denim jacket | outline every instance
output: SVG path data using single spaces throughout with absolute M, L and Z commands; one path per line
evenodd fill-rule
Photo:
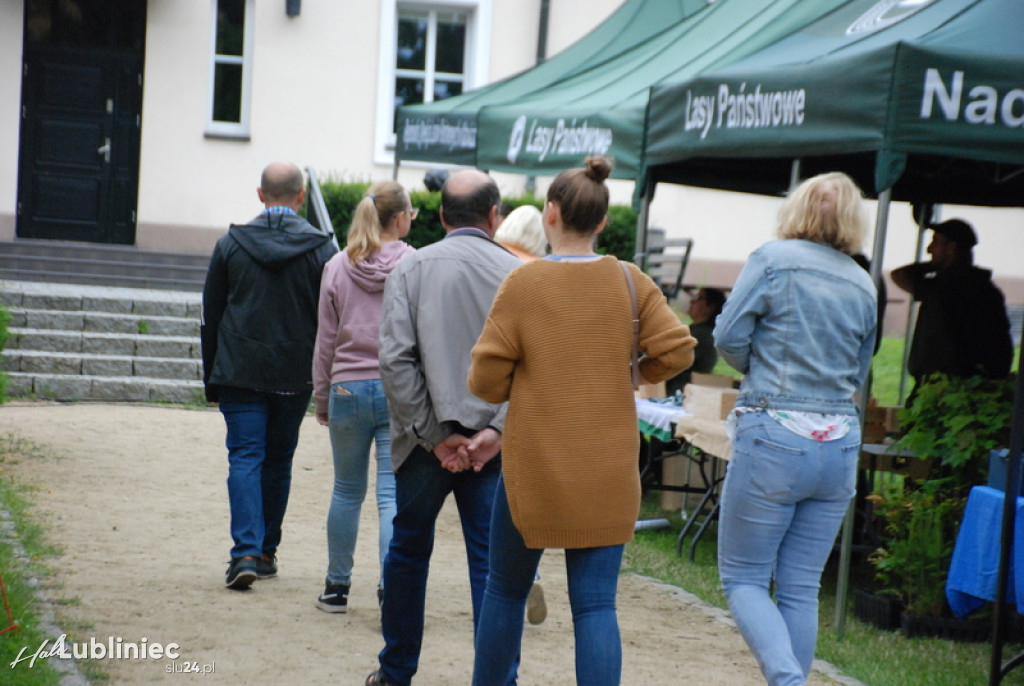
M 856 414 L 856 394 L 867 376 L 874 348 L 877 313 L 876 290 L 868 273 L 847 255 L 827 245 L 799 239 L 771 241 L 754 252 L 747 261 L 717 322 L 714 331 L 715 346 L 730 365 L 745 374 L 736 403 L 737 407 L 845 414 Z

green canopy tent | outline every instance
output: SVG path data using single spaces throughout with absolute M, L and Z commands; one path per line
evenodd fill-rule
M 841 168 L 851 173 L 869 194 L 891 189 L 892 199 L 997 206 L 1024 206 L 1024 8 L 1018 0 L 925 0 L 904 4 L 911 9 L 871 23 L 864 18 L 882 4 L 897 8 L 899 3 L 873 0 L 854 0 L 755 54 L 686 81 L 652 87 L 648 116 L 648 138 L 644 152 L 645 176 L 648 180 L 770 194 L 783 193 L 790 183 L 790 161 L 800 157 L 808 172 Z
M 637 194 L 644 206 L 659 182 L 768 194 L 784 194 L 796 177 L 837 170 L 850 174 L 879 204 L 871 275 L 880 278 L 889 203 L 893 199 L 922 203 L 949 203 L 988 206 L 1024 206 L 1024 7 L 1019 0 L 854 0 L 754 54 L 676 84 L 653 86 L 647 114 L 647 138 Z M 1018 468 L 1024 427 L 1024 383 L 1019 376 L 1010 463 Z M 992 684 L 1023 659 L 999 664 L 1003 641 L 998 609 L 993 649 Z M 1008 497 L 1004 518 L 1001 587 L 1005 589 L 1008 552 L 1013 520 L 1013 497 Z M 842 628 L 851 525 L 845 526 L 837 627 Z
M 668 1 L 628 0 L 611 17 L 571 47 L 530 70 L 487 87 L 430 104 L 403 106 L 398 109 L 396 163 L 410 160 L 469 165 L 483 169 L 526 174 L 552 174 L 579 164 L 587 154 L 608 154 L 617 160 L 613 178 L 636 179 L 643 145 L 645 112 L 651 85 L 679 81 L 748 56 L 799 29 L 825 11 L 842 5 L 844 0 L 817 0 L 814 4 L 793 0 L 720 0 L 712 5 L 703 0 Z

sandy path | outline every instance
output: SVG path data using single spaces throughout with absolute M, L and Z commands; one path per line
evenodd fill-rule
M 222 586 L 230 546 L 223 422 L 216 410 L 188 410 L 151 405 L 12 403 L 0 407 L 0 434 L 12 433 L 44 447 L 45 458 L 5 466 L 5 473 L 41 489 L 33 495 L 36 513 L 63 554 L 52 562 L 53 576 L 43 582 L 52 601 L 71 601 L 56 608 L 58 621 L 75 641 L 177 643 L 180 647 L 177 670 L 186 662 L 215 666 L 201 683 L 288 684 L 361 684 L 382 645 L 376 601 L 376 511 L 371 502 L 365 508 L 348 615 L 329 615 L 313 608 L 326 567 L 325 519 L 332 479 L 328 435 L 310 416 L 304 424 L 295 461 L 292 494 L 279 559 L 279 578 L 258 582 L 250 593 L 231 592 Z M 620 583 L 619 612 L 624 648 L 623 684 L 763 684 L 754 661 L 736 631 L 682 593 L 628 574 Z M 448 506 L 439 521 L 428 595 L 425 644 L 416 685 L 469 684 L 472 664 L 471 622 L 465 560 L 454 506 Z M 548 621 L 525 629 L 520 684 L 573 683 L 573 639 L 561 553 L 548 553 L 541 567 L 549 608 Z M 115 684 L 180 683 L 191 674 L 168 673 L 170 660 L 104 659 L 99 664 Z M 816 673 L 813 684 L 836 683 Z

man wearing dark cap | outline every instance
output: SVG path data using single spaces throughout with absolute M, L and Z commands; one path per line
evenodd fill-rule
M 931 261 L 911 264 L 891 271 L 892 281 L 921 303 L 907 368 L 919 385 L 926 375 L 939 372 L 960 377 L 979 375 L 989 378 L 1003 378 L 1009 375 L 1012 356 L 1012 342 L 1003 293 L 992 282 L 991 271 L 973 266 L 973 247 L 978 242 L 972 226 L 959 218 L 928 226 L 933 232 L 933 240 L 927 248 Z

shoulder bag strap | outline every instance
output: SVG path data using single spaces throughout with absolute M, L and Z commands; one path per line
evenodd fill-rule
M 640 378 L 638 356 L 639 332 L 640 325 L 638 311 L 638 304 L 635 286 L 632 275 L 626 262 L 620 260 L 619 263 L 624 273 L 630 294 L 632 310 L 633 346 L 632 344 L 631 361 L 632 378 L 634 387 L 640 386 Z

